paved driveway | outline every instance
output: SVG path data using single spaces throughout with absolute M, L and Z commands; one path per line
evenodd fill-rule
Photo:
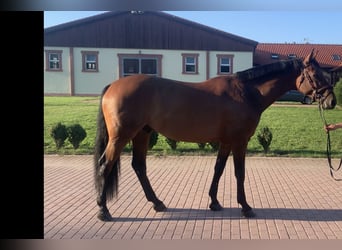
M 240 209 L 236 201 L 236 184 L 231 156 L 220 182 L 218 197 L 224 207 L 223 211 L 215 212 L 208 210 L 209 198 L 208 193 L 216 157 L 200 156 L 175 156 L 161 157 L 151 156 L 147 159 L 148 175 L 157 195 L 169 209 L 165 212 L 157 213 L 153 210 L 151 203 L 147 202 L 137 178 L 130 165 L 131 156 L 121 156 L 121 176 L 119 184 L 119 197 L 115 200 L 108 202 L 109 209 L 115 219 L 111 222 L 103 222 L 96 219 L 97 208 L 93 180 L 92 156 L 66 156 L 44 155 L 44 238 L 49 239 L 245 239 L 342 239 L 342 182 L 336 182 L 330 176 L 326 159 L 249 157 L 246 160 L 246 179 L 245 184 L 247 200 L 257 214 L 256 218 L 250 219 L 240 218 Z M 338 164 L 337 158 L 333 163 Z

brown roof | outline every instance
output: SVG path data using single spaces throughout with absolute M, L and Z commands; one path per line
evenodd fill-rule
M 298 58 L 303 58 L 309 54 L 312 49 L 319 50 L 316 58 L 319 63 L 321 67 L 328 68 L 333 68 L 339 66 L 342 62 L 342 45 L 318 44 L 288 44 L 266 43 L 259 43 L 256 48 L 254 59 L 254 65 L 260 65 L 274 62 L 276 60 L 289 59 L 290 55 L 294 56 Z
M 199 50 L 249 51 L 254 51 L 258 42 L 197 23 L 159 11 L 120 11 L 116 12 L 110 12 L 74 21 L 44 29 L 44 46 L 88 47 L 107 48 L 132 48 L 155 49 L 176 49 Z

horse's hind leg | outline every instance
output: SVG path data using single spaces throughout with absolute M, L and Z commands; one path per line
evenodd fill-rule
M 101 169 L 102 167 L 102 170 L 99 174 L 98 178 L 99 180 L 97 184 L 98 185 L 97 190 L 98 188 L 97 203 L 98 207 L 99 205 L 99 210 L 97 214 L 98 219 L 102 220 L 103 221 L 108 221 L 112 220 L 112 217 L 107 207 L 107 197 L 106 190 L 108 190 L 110 178 L 111 177 L 108 171 L 110 163 L 106 161 L 106 162 L 102 164 Z
M 133 153 L 132 166 L 140 182 L 145 194 L 147 200 L 153 202 L 155 211 L 159 212 L 160 211 L 165 211 L 166 207 L 163 202 L 158 199 L 153 189 L 147 176 L 146 169 L 146 158 L 148 147 L 149 140 L 151 132 L 150 129 L 143 129 L 134 137 L 132 141 L 133 145 Z
M 99 161 L 100 167 L 96 177 L 97 179 L 97 202 L 99 209 L 97 216 L 100 220 L 105 221 L 109 221 L 113 219 L 107 207 L 107 199 L 111 199 L 117 194 L 118 188 L 118 180 L 120 169 L 120 154 L 123 148 L 126 144 L 128 140 L 117 140 L 114 142 L 108 143 L 105 151 Z

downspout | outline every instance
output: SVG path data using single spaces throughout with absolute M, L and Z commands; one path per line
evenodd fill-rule
M 206 80 L 208 80 L 210 76 L 210 57 L 209 59 L 210 54 L 208 50 L 206 52 Z
M 73 96 L 75 95 L 75 87 L 74 70 L 74 52 L 73 47 L 70 47 L 69 50 L 69 54 L 70 54 L 69 58 L 70 70 L 70 95 Z

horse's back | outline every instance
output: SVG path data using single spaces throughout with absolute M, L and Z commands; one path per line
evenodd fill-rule
M 133 126 L 141 128 L 147 125 L 157 131 L 171 138 L 184 141 L 205 142 L 218 140 L 224 136 L 227 132 L 226 125 L 230 126 L 230 131 L 233 133 L 245 123 L 242 119 L 249 115 L 242 110 L 237 110 L 238 106 L 238 102 L 226 92 L 227 88 L 227 79 L 223 78 L 217 78 L 208 81 L 197 83 L 192 83 L 176 81 L 168 79 L 142 75 L 135 75 L 119 79 L 112 83 L 110 87 L 104 95 L 103 108 L 119 123 L 124 126 Z

